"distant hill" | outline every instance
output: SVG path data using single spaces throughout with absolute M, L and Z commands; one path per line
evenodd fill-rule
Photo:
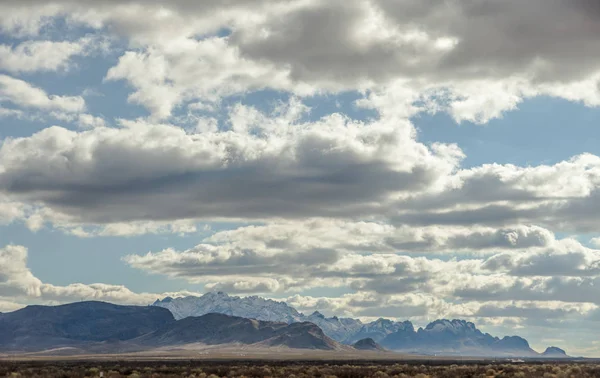
M 188 317 L 165 326 L 160 329 L 131 341 L 132 343 L 150 347 L 171 346 L 198 343 L 213 345 L 233 343 L 250 344 L 256 344 L 262 346 L 282 346 L 303 349 L 338 350 L 345 349 L 342 345 L 327 337 L 320 328 L 313 324 L 306 322 L 289 324 L 281 322 L 271 322 L 226 315 L 224 314 L 211 313 L 198 317 Z
M 531 349 L 527 341 L 517 336 L 507 337 L 500 339 L 477 329 L 473 323 L 458 319 L 452 320 L 441 319 L 428 324 L 425 328 L 420 328 L 416 331 L 411 327 L 407 327 L 387 336 L 381 341 L 381 345 L 389 349 L 406 352 L 430 354 L 482 356 L 505 356 L 536 357 L 538 353 Z
M 385 351 L 385 349 L 378 344 L 371 338 L 366 338 L 364 339 L 359 340 L 351 346 L 358 350 L 377 351 Z
M 563 349 L 557 347 L 552 346 L 548 348 L 542 353 L 542 357 L 547 358 L 570 358 Z
M 168 346 L 175 346 L 196 343 L 213 345 L 226 344 L 246 344 L 264 347 L 279 346 L 302 349 L 333 350 L 349 349 L 325 335 L 321 329 L 313 323 L 305 322 L 291 323 L 262 321 L 214 313 L 198 317 L 189 317 L 176 321 L 171 313 L 166 309 L 153 306 L 122 306 L 101 302 L 81 302 L 58 306 L 30 306 L 14 312 L 0 315 L 0 351 L 9 352 L 30 352 L 61 348 L 75 348 L 72 350 L 105 353 L 120 350 L 128 351 L 145 350 Z
M 168 310 L 156 307 L 143 306 L 121 306 L 103 302 L 79 302 L 57 306 L 29 306 L 11 313 L 3 313 L 0 317 L 0 350 L 25 351 L 42 350 L 50 347 L 73 346 L 82 345 L 104 341 L 121 341 L 131 339 L 156 330 L 164 326 L 175 322 L 174 317 Z

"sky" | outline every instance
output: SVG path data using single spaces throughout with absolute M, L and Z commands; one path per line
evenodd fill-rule
M 8 0 L 0 2 L 0 311 L 12 311 L 29 304 L 55 304 L 86 300 L 145 305 L 165 296 L 199 295 L 213 290 L 285 300 L 300 311 L 361 318 L 367 321 L 381 316 L 423 324 L 439 318 L 466 318 L 493 335 L 523 335 L 538 351 L 555 344 L 573 355 L 600 356 L 600 29 L 600 4 L 594 0 L 226 0 L 218 2 L 134 0 Z

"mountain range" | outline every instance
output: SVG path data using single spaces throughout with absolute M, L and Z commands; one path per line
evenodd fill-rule
M 284 346 L 297 349 L 342 350 L 347 348 L 326 336 L 320 328 L 310 322 L 290 323 L 262 321 L 215 313 L 211 313 L 198 317 L 188 317 L 177 321 L 167 326 L 133 340 L 132 343 L 139 345 L 146 345 L 154 347 L 161 346 L 172 346 L 199 343 L 210 345 L 215 345 L 235 343 L 262 346 Z
M 330 338 L 341 344 L 353 345 L 359 340 L 370 339 L 379 347 L 401 352 L 423 354 L 486 356 L 550 357 L 555 358 L 568 357 L 561 348 L 550 347 L 543 353 L 538 353 L 531 348 L 527 340 L 518 336 L 508 336 L 500 338 L 481 332 L 473 323 L 462 320 L 436 320 L 425 327 L 416 329 L 410 321 L 399 322 L 381 318 L 366 324 L 357 319 L 332 317 L 326 317 L 319 312 L 315 312 L 307 316 L 285 303 L 255 296 L 245 297 L 230 296 L 222 292 L 210 292 L 200 297 L 166 298 L 155 302 L 153 306 L 169 309 L 177 320 L 192 316 L 199 316 L 209 313 L 218 313 L 245 318 L 286 323 L 290 324 L 308 322 L 315 324 Z
M 103 302 L 79 302 L 58 306 L 29 306 L 13 312 L 0 314 L 0 351 L 24 352 L 41 350 L 59 347 L 82 347 L 101 342 L 119 342 L 133 339 L 175 322 L 173 315 L 167 310 L 159 307 L 121 306 Z
M 417 330 L 410 321 L 398 322 L 382 318 L 364 325 L 359 319 L 326 317 L 317 312 L 306 316 L 284 303 L 257 297 L 240 298 L 221 293 L 210 293 L 201 297 L 169 298 L 156 302 L 151 306 L 123 306 L 102 302 L 80 302 L 57 306 L 31 306 L 9 313 L 0 313 L 0 353 L 20 353 L 58 351 L 62 353 L 120 353 L 217 347 L 272 348 L 306 349 L 359 353 L 380 353 L 401 352 L 413 354 L 506 357 L 567 358 L 565 351 L 553 345 L 540 354 L 531 349 L 527 340 L 517 336 L 499 338 L 480 331 L 473 323 L 462 320 L 437 320 Z
M 191 296 L 174 299 L 170 297 L 154 302 L 153 306 L 168 308 L 176 319 L 181 319 L 191 316 L 199 316 L 209 313 L 217 313 L 259 320 L 289 323 L 304 322 L 310 322 L 318 326 L 330 337 L 340 342 L 357 341 L 349 339 L 359 332 L 363 325 L 360 320 L 334 317 L 328 318 L 316 311 L 308 316 L 306 316 L 284 302 L 254 296 L 244 297 L 230 296 L 223 292 L 209 292 L 200 297 Z
M 292 323 L 263 321 L 213 313 L 176 320 L 167 309 L 153 306 L 121 306 L 103 302 L 81 302 L 58 306 L 29 306 L 11 313 L 0 314 L 0 352 L 11 353 L 23 353 L 67 348 L 81 352 L 132 352 L 194 344 L 212 345 L 239 344 L 260 347 L 285 347 L 297 349 L 311 349 L 340 351 L 353 349 L 333 340 L 324 334 L 322 330 L 313 323 L 305 322 Z

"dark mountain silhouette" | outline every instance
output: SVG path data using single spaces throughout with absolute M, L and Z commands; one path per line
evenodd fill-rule
M 149 347 L 170 346 L 198 343 L 213 345 L 233 343 L 254 344 L 261 346 L 286 346 L 291 348 L 308 349 L 333 350 L 343 349 L 343 346 L 325 335 L 321 329 L 312 323 L 306 322 L 289 324 L 282 322 L 276 322 L 262 321 L 214 313 L 210 313 L 199 317 L 188 317 L 131 341 L 133 343 Z
M 549 358 L 569 358 L 569 357 L 563 349 L 557 347 L 551 346 L 552 347 L 548 347 L 542 354 L 542 357 Z
M 264 347 L 284 346 L 291 348 L 326 350 L 353 350 L 350 346 L 341 344 L 328 336 L 327 331 L 340 335 L 351 334 L 345 342 L 361 350 L 380 350 L 380 348 L 407 353 L 474 356 L 568 358 L 561 348 L 551 347 L 541 354 L 534 351 L 526 340 L 517 336 L 508 336 L 501 339 L 480 331 L 473 323 L 462 320 L 437 320 L 417 330 L 410 321 L 398 322 L 382 319 L 366 324 L 354 319 L 326 318 L 318 312 L 306 318 L 301 313 L 298 319 L 311 318 L 326 320 L 327 330 L 309 321 L 265 321 L 217 313 L 211 313 L 196 317 L 192 316 L 176 320 L 168 309 L 157 306 L 122 306 L 101 302 L 81 302 L 58 306 L 32 306 L 10 313 L 0 313 L 0 352 L 31 352 L 70 347 L 90 353 L 129 351 L 198 343 L 207 345 L 240 344 Z M 276 303 L 267 302 L 263 305 L 274 307 L 285 315 L 291 310 Z M 262 299 L 253 297 L 245 306 L 249 306 Z M 232 307 L 239 301 L 234 298 Z
M 121 306 L 103 302 L 80 302 L 58 306 L 29 306 L 11 313 L 5 313 L 0 316 L 0 350 L 29 351 L 66 346 L 75 346 L 104 341 L 122 341 L 137 337 L 176 321 L 168 310 L 156 307 L 142 306 Z
M 366 338 L 358 341 L 352 345 L 355 349 L 359 350 L 376 351 L 385 351 L 385 349 L 378 344 L 371 338 Z
M 501 339 L 494 338 L 497 340 L 491 344 L 492 349 L 501 350 L 528 351 L 535 353 L 530 347 L 528 341 L 518 336 L 507 336 Z
M 317 325 L 328 336 L 339 342 L 352 343 L 347 339 L 354 335 L 363 325 L 360 320 L 348 318 L 339 318 L 335 316 L 328 318 L 316 311 L 306 316 L 284 302 L 253 296 L 243 297 L 231 296 L 223 292 L 209 292 L 199 297 L 192 296 L 177 298 L 166 297 L 162 300 L 155 301 L 152 305 L 169 309 L 177 320 L 192 316 L 200 316 L 210 313 L 218 313 L 252 319 L 267 321 L 283 322 L 287 323 L 310 322 Z
M 412 323 L 408 321 L 402 322 L 396 322 L 388 319 L 380 318 L 370 323 L 364 324 L 355 334 L 344 341 L 348 343 L 353 343 L 360 339 L 371 338 L 378 343 L 390 334 L 406 329 L 413 329 Z
M 473 323 L 462 320 L 437 320 L 417 330 L 410 321 L 397 321 L 381 318 L 369 323 L 363 323 L 359 320 L 350 318 L 327 317 L 318 311 L 306 316 L 284 302 L 267 299 L 256 296 L 244 297 L 230 296 L 223 292 L 209 292 L 199 297 L 191 296 L 180 298 L 168 297 L 162 300 L 157 300 L 153 305 L 169 309 L 178 320 L 191 316 L 200 316 L 210 313 L 219 313 L 266 321 L 281 322 L 289 324 L 308 322 L 315 324 L 329 337 L 340 343 L 351 345 L 362 339 L 370 338 L 387 349 L 423 354 L 530 357 L 540 356 L 540 354 L 531 349 L 527 341 L 517 336 L 506 337 L 502 339 L 480 331 Z
M 510 356 L 531 357 L 539 355 L 529 345 L 526 340 L 517 336 L 505 337 L 500 339 L 477 329 L 473 323 L 462 320 L 451 320 L 441 319 L 428 324 L 425 328 L 420 328 L 416 331 L 410 326 L 388 335 L 380 342 L 383 347 L 394 350 L 417 353 L 431 354 L 485 356 Z

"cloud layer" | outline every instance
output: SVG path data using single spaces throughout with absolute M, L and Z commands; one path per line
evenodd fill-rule
M 192 293 L 167 293 L 161 294 L 135 293 L 121 285 L 111 285 L 99 283 L 91 284 L 74 283 L 67 286 L 59 286 L 45 283 L 33 275 L 27 266 L 28 251 L 26 247 L 15 245 L 8 245 L 0 248 L 0 311 L 11 311 L 22 307 L 26 304 L 37 303 L 62 303 L 83 300 L 98 300 L 116 303 L 146 305 L 160 296 L 169 295 L 184 295 Z
M 33 232 L 48 229 L 79 237 L 141 237 L 148 234 L 197 235 L 203 223 L 229 222 L 227 227 L 197 240 L 194 247 L 128 251 L 122 262 L 148 273 L 204 285 L 205 289 L 286 297 L 293 306 L 367 318 L 383 316 L 425 320 L 432 317 L 471 317 L 491 327 L 532 327 L 592 329 L 598 320 L 600 263 L 598 246 L 600 157 L 584 151 L 565 161 L 524 166 L 499 163 L 465 167 L 461 145 L 424 142 L 410 117 L 445 112 L 456 121 L 485 124 L 533 97 L 555 97 L 593 107 L 600 105 L 600 7 L 592 0 L 469 1 L 363 0 L 246 0 L 221 2 L 108 0 L 2 1 L 0 8 L 0 120 L 5 128 L 0 146 L 0 225 L 23 225 Z M 52 303 L 84 298 L 143 304 L 155 299 L 155 294 L 133 293 L 125 287 L 101 284 L 56 286 L 36 278 L 28 268 L 26 246 L 7 245 L 0 250 L 0 309 L 13 309 L 25 303 Z

